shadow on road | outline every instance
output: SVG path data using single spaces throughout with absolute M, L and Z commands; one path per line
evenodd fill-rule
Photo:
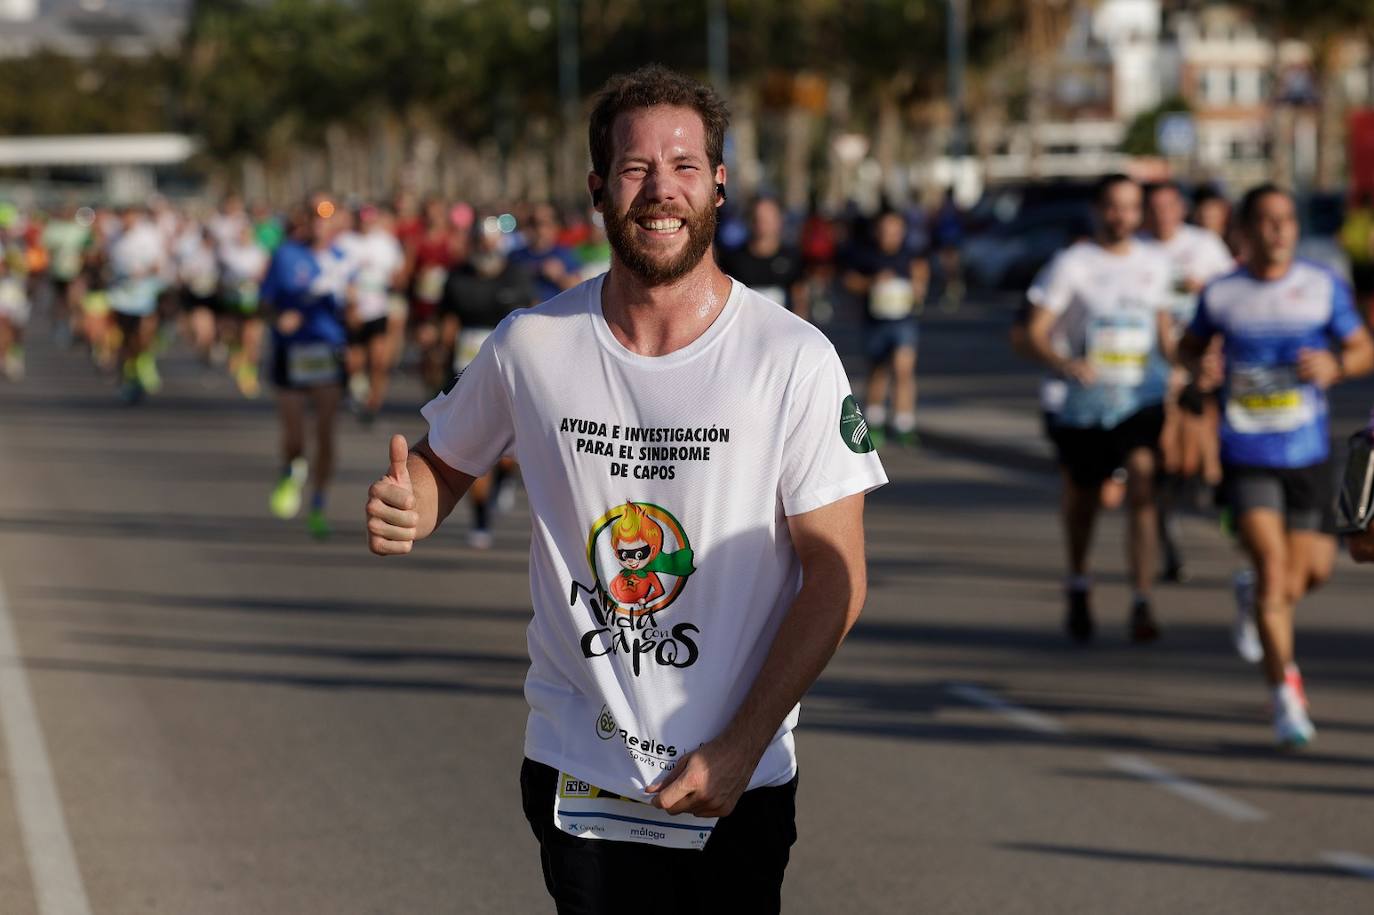
M 1196 868 L 1237 870 L 1264 874 L 1352 879 L 1365 879 L 1358 875 L 1329 865 L 1282 862 L 1241 861 L 1222 858 L 1209 858 L 1135 851 L 1111 850 L 1089 847 L 1023 842 L 1011 843 L 998 843 L 997 847 L 1008 850 L 1038 854 L 1079 857 L 1099 861 L 1129 864 L 1150 864 Z

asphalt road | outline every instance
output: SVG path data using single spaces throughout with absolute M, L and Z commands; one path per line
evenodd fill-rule
M 80 358 L 35 341 L 26 382 L 0 392 L 0 744 L 0 913 L 518 913 L 551 911 L 517 793 L 524 710 L 527 515 L 522 498 L 498 523 L 494 550 L 477 554 L 465 547 L 466 513 L 405 560 L 375 560 L 363 546 L 363 490 L 385 466 L 388 434 L 423 430 L 410 384 L 373 429 L 342 423 L 342 465 L 330 509 L 337 535 L 325 545 L 265 512 L 278 461 L 271 405 L 237 400 L 226 379 L 173 355 L 164 394 L 130 410 Z M 883 454 L 892 482 L 869 500 L 870 600 L 863 619 L 802 708 L 799 839 L 784 894 L 787 912 L 1372 912 L 1374 904 L 1374 618 L 1374 572 L 1342 560 L 1332 585 L 1302 607 L 1298 646 L 1320 735 L 1311 750 L 1291 755 L 1272 750 L 1260 676 L 1229 649 L 1231 550 L 1204 517 L 1184 523 L 1195 581 L 1157 593 L 1165 639 L 1145 648 L 1126 643 L 1121 517 L 1107 517 L 1099 534 L 1098 644 L 1073 649 L 1060 634 L 1060 554 L 1053 477 L 1035 462 L 941 441 L 942 448 Z M 946 409 L 976 408 L 981 425 L 1034 411 L 1034 375 L 1005 354 L 999 316 L 983 313 L 928 321 L 923 347 L 924 397 Z M 626 876 L 648 911 L 674 888 L 668 874 Z M 1351 416 L 1368 387 L 1344 396 Z

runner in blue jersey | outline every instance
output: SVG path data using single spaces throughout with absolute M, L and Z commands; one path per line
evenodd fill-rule
M 1335 557 L 1333 489 L 1326 389 L 1338 381 L 1374 371 L 1374 344 L 1356 313 L 1350 287 L 1327 268 L 1294 258 L 1299 232 L 1293 198 L 1274 185 L 1263 185 L 1248 192 L 1238 209 L 1239 228 L 1246 242 L 1242 268 L 1206 286 L 1180 352 L 1196 378 L 1223 383 L 1221 446 L 1227 500 L 1256 573 L 1257 595 L 1253 610 L 1264 650 L 1263 669 L 1273 693 L 1273 725 L 1280 745 L 1305 746 L 1314 736 L 1301 677 L 1293 658 L 1293 619 L 1296 602 L 1330 576 Z M 1206 357 L 1207 344 L 1218 335 L 1224 342 L 1221 356 Z
M 273 351 L 271 377 L 278 391 L 278 405 L 282 426 L 284 471 L 269 500 L 272 513 L 283 519 L 294 518 L 301 508 L 301 494 L 308 479 L 313 490 L 307 525 L 312 535 L 321 540 L 331 532 L 325 514 L 325 492 L 333 469 L 335 419 L 345 381 L 344 357 L 347 339 L 343 316 L 348 279 L 344 257 L 331 247 L 333 204 L 321 198 L 291 214 L 289 237 L 275 252 L 258 297 L 273 326 Z M 316 451 L 313 466 L 304 459 L 306 406 L 313 405 L 316 416 Z

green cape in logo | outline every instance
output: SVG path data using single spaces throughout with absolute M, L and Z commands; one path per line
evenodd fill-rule
M 849 395 L 842 401 L 839 427 L 841 436 L 846 446 L 852 451 L 859 454 L 873 452 L 876 447 L 872 439 L 868 425 L 853 396 Z

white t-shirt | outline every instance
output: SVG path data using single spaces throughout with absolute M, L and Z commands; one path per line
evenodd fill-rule
M 352 269 L 352 282 L 355 293 L 357 313 L 360 320 L 364 322 L 386 317 L 388 313 L 388 295 L 391 279 L 404 262 L 405 255 L 397 239 L 385 230 L 376 230 L 351 236 L 346 246 L 342 237 L 338 243 L 344 247 Z
M 1058 421 L 1068 426 L 1113 428 L 1141 408 L 1162 402 L 1167 386 L 1168 369 L 1159 352 L 1157 313 L 1169 307 L 1172 293 L 1171 267 L 1159 246 L 1136 239 L 1125 254 L 1112 254 L 1094 241 L 1081 241 L 1064 250 L 1038 275 L 1027 295 L 1032 304 L 1050 311 L 1057 318 L 1050 336 L 1058 352 L 1065 357 L 1086 359 L 1097 372 L 1097 381 L 1089 387 L 1070 381 Z
M 110 256 L 114 273 L 121 278 L 138 277 L 158 273 L 166 260 L 166 247 L 159 231 L 149 220 L 141 220 L 120 235 L 111 248 Z
M 257 283 L 261 281 L 269 261 L 269 253 L 252 239 L 236 241 L 225 247 L 221 253 L 225 284 L 232 287 L 244 283 Z
M 616 340 L 602 314 L 600 276 L 502 321 L 452 388 L 423 408 L 434 453 L 457 471 L 479 475 L 510 451 L 520 463 L 532 514 L 530 657 L 525 693 L 530 705 L 525 755 L 626 797 L 636 797 L 693 749 L 721 734 L 747 694 L 801 581 L 801 567 L 790 540 L 787 518 L 881 486 L 886 478 L 834 348 L 817 329 L 736 282 L 722 312 L 707 331 L 684 349 L 657 358 L 633 354 Z M 783 784 L 795 775 L 794 707 L 769 744 L 749 787 Z
M 1184 287 L 1185 280 L 1201 285 L 1235 270 L 1236 260 L 1220 237 L 1210 230 L 1190 224 L 1183 224 L 1169 240 L 1147 239 L 1160 247 L 1170 262 L 1172 291 L 1171 310 L 1179 323 L 1184 327 L 1191 321 L 1197 307 L 1198 293 L 1187 291 Z

